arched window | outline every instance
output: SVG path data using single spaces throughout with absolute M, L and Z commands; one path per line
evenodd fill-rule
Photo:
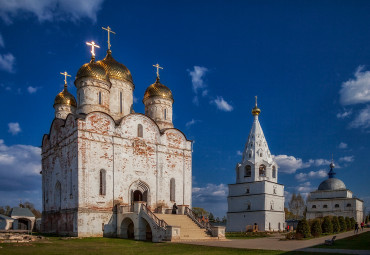
M 274 185 L 273 190 L 273 194 L 277 194 L 277 187 L 278 186 Z
M 98 97 L 99 105 L 103 104 L 102 103 L 102 97 L 101 92 L 99 92 Z
M 252 154 L 250 152 L 249 154 L 249 158 L 251 158 Z
M 61 199 L 62 201 L 61 196 L 62 193 L 61 188 L 61 184 L 58 180 L 55 186 L 54 200 L 55 208 L 58 210 L 62 209 L 61 208 Z
M 261 157 L 263 157 L 263 153 L 261 151 L 260 156 Z
M 339 208 L 339 204 L 335 204 L 335 208 Z
M 100 180 L 99 195 L 106 195 L 106 171 L 103 169 L 101 169 L 100 172 Z
M 251 143 L 250 146 L 253 147 L 253 143 Z
M 247 204 L 247 210 L 251 210 L 251 202 L 248 201 L 246 204 Z
M 327 208 L 328 206 L 327 205 L 323 205 L 323 208 Z
M 140 124 L 138 124 L 137 131 L 137 136 L 139 137 L 143 137 L 143 126 Z
M 312 205 L 312 208 L 316 208 L 316 205 Z
M 164 109 L 164 118 L 166 121 L 167 117 L 167 109 Z
M 123 101 L 122 90 L 120 93 L 120 113 L 124 112 L 123 111 Z
M 175 202 L 175 180 L 173 177 L 170 181 L 170 201 Z
M 245 167 L 245 173 L 244 177 L 251 177 L 251 167 L 252 166 L 248 165 L 246 166 Z
M 270 209 L 273 210 L 274 210 L 274 201 L 271 201 L 270 204 Z
M 274 165 L 272 168 L 272 177 L 275 178 L 276 178 L 276 168 Z
M 249 194 L 250 192 L 250 188 L 248 187 L 246 187 L 246 193 Z
M 351 207 L 351 204 L 349 203 L 345 206 L 347 207 Z
M 261 166 L 260 164 L 259 171 L 259 176 L 261 177 L 265 177 L 266 175 L 266 166 L 262 164 Z

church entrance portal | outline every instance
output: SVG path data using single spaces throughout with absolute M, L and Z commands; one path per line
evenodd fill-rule
M 133 202 L 138 201 L 142 201 L 147 202 L 147 191 L 144 191 L 143 193 L 139 190 L 135 190 L 133 193 Z

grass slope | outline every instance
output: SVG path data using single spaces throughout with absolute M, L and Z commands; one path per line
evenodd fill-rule
M 8 244 L 0 243 L 0 254 L 8 255 L 19 254 L 35 254 L 39 255 L 50 254 L 54 255 L 65 254 L 75 254 L 79 255 L 86 254 L 94 254 L 98 255 L 109 254 L 119 254 L 132 255 L 141 254 L 160 255 L 169 254 L 173 255 L 180 254 L 192 255 L 199 254 L 205 255 L 242 254 L 303 254 L 307 255 L 308 253 L 293 252 L 289 253 L 280 251 L 256 250 L 237 249 L 201 246 L 177 243 L 158 243 L 144 242 L 124 239 L 98 238 L 68 239 L 64 240 L 56 237 L 50 237 L 46 240 L 30 243 Z
M 370 232 L 366 232 L 364 233 L 358 232 L 362 234 L 355 235 L 347 238 L 336 240 L 332 246 L 326 245 L 320 245 L 314 247 L 316 248 L 322 248 L 341 249 L 362 250 L 370 250 Z

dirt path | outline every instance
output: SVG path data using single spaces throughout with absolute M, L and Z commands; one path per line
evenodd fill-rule
M 198 245 L 235 248 L 254 249 L 276 250 L 289 251 L 300 250 L 317 245 L 322 244 L 327 240 L 332 238 L 335 235 L 337 236 L 336 239 L 340 239 L 348 237 L 354 235 L 354 231 L 350 231 L 338 234 L 335 234 L 328 236 L 306 240 L 279 240 L 284 236 L 280 235 L 276 235 L 269 237 L 264 238 L 248 239 L 230 239 L 227 241 L 217 241 L 219 240 L 211 241 L 193 241 L 187 243 Z M 365 229 L 364 232 L 370 231 L 370 229 Z

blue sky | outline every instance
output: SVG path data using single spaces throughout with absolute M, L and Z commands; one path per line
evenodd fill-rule
M 106 32 L 100 29 L 109 25 L 116 33 L 112 38 L 113 57 L 130 68 L 136 87 L 134 93 L 136 100 L 134 106 L 135 112 L 144 112 L 142 98 L 146 88 L 155 81 L 155 69 L 151 66 L 157 62 L 164 67 L 160 80 L 174 92 L 174 125 L 195 141 L 193 159 L 193 206 L 201 206 L 222 217 L 227 209 L 227 184 L 235 182 L 235 164 L 240 161 L 243 148 L 252 124 L 251 110 L 254 105 L 254 96 L 258 95 L 261 110 L 260 121 L 271 151 L 280 166 L 279 182 L 285 185 L 287 200 L 293 192 L 307 193 L 317 188 L 318 184 L 325 179 L 332 153 L 337 166 L 337 176 L 370 208 L 370 191 L 368 187 L 370 176 L 370 17 L 370 2 L 366 1 L 124 1 L 90 0 L 88 5 L 82 0 L 68 0 L 10 1 L 0 0 L 0 106 L 2 110 L 0 129 L 0 205 L 12 204 L 28 200 L 41 207 L 40 145 L 43 134 L 48 133 L 53 116 L 53 100 L 63 87 L 63 77 L 58 73 L 66 71 L 75 76 L 80 66 L 89 61 L 90 53 L 84 42 L 93 40 L 102 47 L 97 50 L 97 59 L 103 59 L 106 49 Z M 76 89 L 69 79 L 70 90 L 75 93 Z

